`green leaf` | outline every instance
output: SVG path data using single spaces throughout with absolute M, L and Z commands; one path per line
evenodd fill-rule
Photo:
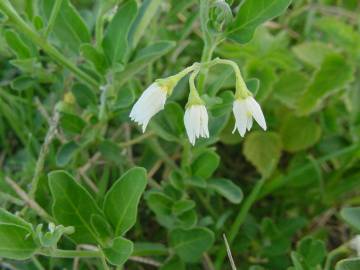
M 57 39 L 61 44 L 62 47 L 68 48 L 72 51 L 77 54 L 82 43 L 89 43 L 91 38 L 89 31 L 87 27 L 82 18 L 74 7 L 69 0 L 63 0 L 54 24 L 53 30 L 52 32 Z M 43 4 L 43 10 L 47 19 L 49 19 L 55 1 L 51 0 L 42 0 Z
M 66 143 L 60 147 L 56 156 L 56 165 L 60 167 L 63 167 L 67 165 L 71 160 L 77 152 L 78 148 L 79 150 L 79 146 L 76 142 L 72 141 L 69 141 L 71 142 Z
M 304 94 L 298 102 L 298 113 L 302 115 L 306 115 L 319 109 L 322 101 L 325 98 L 339 90 L 345 87 L 353 80 L 353 67 L 347 62 L 343 56 L 334 54 L 326 57 L 320 68 L 316 73 L 310 85 Z
M 213 232 L 206 228 L 199 227 L 192 229 L 188 230 L 180 229 L 176 229 L 170 232 L 170 245 L 183 261 L 188 262 L 196 262 L 200 259 L 202 254 L 210 248 L 213 244 L 214 240 L 214 236 Z
M 160 270 L 184 270 L 186 269 L 185 266 L 184 262 L 177 256 L 173 256 L 165 261 L 165 263 L 161 266 Z
M 176 201 L 172 206 L 172 213 L 175 215 L 180 215 L 187 211 L 188 211 L 194 208 L 195 206 L 195 202 L 191 200 L 184 199 L 182 200 Z
M 343 208 L 340 213 L 341 217 L 350 225 L 354 227 L 356 230 L 360 231 L 360 207 L 345 207 L 347 208 Z
M 4 209 L 0 208 L 0 224 L 4 224 L 15 225 L 23 228 L 29 232 L 27 233 L 31 233 L 33 230 L 32 225 L 21 218 L 9 212 Z
M 100 52 L 90 44 L 82 44 L 80 48 L 81 53 L 85 59 L 89 61 L 100 74 L 104 74 L 106 69 L 108 66 L 105 56 L 102 52 Z
M 140 8 L 136 18 L 131 28 L 129 35 L 129 40 L 132 48 L 135 48 L 142 37 L 148 28 L 151 21 L 155 16 L 155 15 L 159 8 L 161 3 L 162 3 L 162 0 L 144 0 Z
M 243 152 L 247 160 L 251 162 L 261 174 L 265 176 L 271 173 L 278 163 L 281 153 L 281 142 L 280 138 L 278 134 L 273 132 L 267 132 L 257 131 L 249 134 L 245 139 L 244 145 Z
M 273 68 L 271 65 L 267 65 L 257 60 L 257 61 L 250 62 L 247 67 L 247 76 L 250 77 L 254 77 L 258 79 L 260 81 L 259 88 L 256 94 L 256 99 L 260 101 L 260 102 L 266 99 L 271 93 L 273 89 L 273 85 L 276 79 L 276 76 Z
M 92 228 L 90 222 L 92 215 L 96 214 L 97 215 L 103 216 L 102 210 L 100 210 L 91 196 L 81 185 L 77 183 L 75 179 L 65 171 L 54 171 L 48 174 L 50 190 L 54 200 L 52 208 L 55 219 L 61 224 L 65 226 L 73 226 L 75 229 L 75 233 L 70 236 L 78 243 L 97 243 L 97 238 L 96 234 Z
M 114 109 L 122 109 L 127 108 L 131 106 L 135 100 L 135 96 L 134 89 L 129 87 L 127 87 L 120 89 L 117 93 L 117 95 L 116 100 L 114 104 Z
M 360 57 L 360 36 L 359 32 L 355 28 L 348 24 L 340 20 L 335 17 L 320 17 L 315 24 L 319 29 L 325 33 L 325 40 L 333 43 L 342 49 L 346 48 L 345 49 L 352 53 L 354 57 Z
M 14 79 L 11 83 L 11 88 L 13 88 L 13 89 L 21 92 L 22 91 L 28 90 L 34 88 L 36 85 L 36 79 L 35 81 L 32 77 L 25 75 L 21 75 Z
M 294 152 L 306 149 L 314 145 L 320 139 L 321 133 L 321 127 L 312 119 L 308 117 L 303 117 L 290 116 L 286 120 L 282 126 L 280 132 L 283 148 L 288 151 Z
M 292 48 L 293 51 L 298 58 L 305 63 L 316 68 L 319 68 L 326 57 L 328 55 L 334 53 L 334 50 L 327 45 L 327 44 L 320 42 L 305 42 L 297 45 L 293 47 Z
M 302 258 L 303 263 L 310 268 L 317 267 L 315 266 L 321 265 L 327 254 L 324 242 L 323 241 L 311 238 L 305 238 L 301 240 L 297 249 L 297 252 Z
M 139 51 L 137 57 L 131 62 L 127 64 L 125 69 L 121 72 L 117 73 L 115 78 L 117 87 L 119 87 L 123 85 L 135 75 L 148 65 L 152 63 L 159 58 L 166 54 L 175 47 L 176 42 L 166 41 L 160 41 L 153 44 Z
M 77 134 L 81 133 L 85 126 L 86 126 L 86 122 L 80 117 L 74 114 L 73 114 L 62 112 L 61 115 L 60 121 L 60 125 L 64 130 L 64 131 L 68 132 L 72 134 Z
M 7 43 L 11 49 L 16 55 L 18 59 L 30 58 L 31 56 L 31 52 L 27 45 L 24 43 L 20 37 L 15 31 L 11 30 L 7 30 L 4 32 L 4 36 Z
M 71 90 L 74 95 L 77 102 L 82 108 L 85 108 L 90 105 L 95 105 L 97 102 L 97 98 L 93 91 L 86 86 L 86 85 L 78 83 L 75 83 Z
M 126 239 L 122 237 L 118 237 L 114 239 L 113 240 L 111 247 L 107 247 L 102 249 L 106 258 L 111 264 L 119 266 L 123 265 L 128 259 L 132 253 L 133 251 L 133 243 L 127 239 Z
M 106 195 L 104 202 L 104 211 L 107 218 L 115 229 L 115 236 L 123 235 L 125 233 L 135 224 L 137 215 L 137 209 L 140 198 L 145 189 L 147 182 L 146 169 L 137 167 L 126 172 L 121 178 L 116 181 Z
M 173 215 L 172 217 L 172 208 L 174 201 L 172 198 L 161 192 L 152 190 L 146 194 L 146 200 L 148 207 L 155 213 L 158 223 L 167 228 L 173 228 L 175 224 L 176 220 L 175 219 Z
M 182 108 L 178 103 L 172 102 L 168 102 L 165 106 L 164 111 L 156 115 L 150 124 L 151 129 L 155 131 L 157 135 L 166 140 L 171 141 L 179 141 L 179 138 L 184 132 L 183 118 L 184 112 Z
M 263 23 L 280 15 L 285 11 L 290 4 L 292 0 L 245 0 L 241 5 L 234 22 L 228 31 L 229 38 L 234 40 L 240 43 L 247 43 L 252 38 L 256 28 Z
M 121 149 L 117 144 L 110 140 L 103 140 L 99 146 L 100 153 L 108 160 L 113 162 L 117 164 L 117 163 L 121 162 Z
M 107 59 L 109 63 L 124 63 L 126 55 L 128 51 L 128 34 L 131 26 L 136 16 L 137 12 L 137 3 L 133 0 L 129 0 L 120 6 L 120 7 L 110 23 L 108 27 L 104 38 L 102 44 L 103 49 Z
M 23 260 L 28 259 L 36 252 L 37 246 L 28 230 L 25 227 L 14 224 L 0 222 L 0 258 L 6 258 L 19 260 Z
M 102 239 L 106 243 L 113 234 L 113 232 L 111 226 L 106 220 L 103 216 L 95 214 L 91 216 L 91 218 L 90 222 L 93 229 L 97 234 L 100 239 Z
M 210 150 L 206 150 L 196 158 L 192 164 L 191 168 L 192 170 L 192 174 L 197 177 L 206 178 L 207 178 L 211 177 L 214 172 L 217 168 L 219 164 L 220 160 L 220 158 L 215 152 Z
M 230 180 L 222 178 L 214 178 L 216 179 L 212 179 L 208 180 L 208 186 L 211 190 L 212 189 L 224 197 L 231 202 L 235 204 L 239 204 L 242 201 L 243 197 L 243 193 L 241 189 Z
M 340 261 L 336 264 L 335 270 L 356 270 L 360 269 L 360 258 L 353 258 L 349 259 L 345 259 Z
M 303 73 L 298 71 L 289 71 L 291 72 L 286 72 L 281 75 L 278 80 L 275 84 L 273 88 L 274 88 L 274 97 L 278 100 L 283 104 L 290 108 L 296 108 L 296 104 L 299 98 L 304 92 L 306 89 L 307 85 L 306 85 L 309 80 L 307 76 Z

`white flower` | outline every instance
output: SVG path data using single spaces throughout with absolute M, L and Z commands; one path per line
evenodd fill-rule
M 206 108 L 204 105 L 197 104 L 195 105 L 191 105 L 187 108 L 184 116 L 184 120 L 185 126 L 189 140 L 192 145 L 196 144 L 195 143 L 196 138 L 200 138 L 201 137 L 205 138 L 209 138 L 208 121 L 208 116 Z
M 233 111 L 235 118 L 235 126 L 233 132 L 234 133 L 237 129 L 242 137 L 244 136 L 247 130 L 249 131 L 253 124 L 253 117 L 262 129 L 266 130 L 267 128 L 264 116 L 260 106 L 252 96 L 249 96 L 245 98 L 238 98 L 234 101 L 233 106 Z
M 349 244 L 350 247 L 357 252 L 358 256 L 360 256 L 360 235 L 358 235 L 352 239 Z
M 159 83 L 155 82 L 148 87 L 142 94 L 138 100 L 134 105 L 130 113 L 130 119 L 142 126 L 142 131 L 144 132 L 151 118 L 157 113 L 164 108 L 168 92 L 166 87 L 162 87 Z

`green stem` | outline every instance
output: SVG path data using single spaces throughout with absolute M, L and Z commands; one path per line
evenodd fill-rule
M 13 22 L 20 32 L 21 32 L 31 39 L 33 43 L 34 43 L 44 50 L 48 55 L 61 65 L 67 68 L 73 72 L 77 78 L 90 86 L 98 89 L 99 85 L 97 81 L 84 72 L 71 62 L 54 47 L 50 44 L 39 34 L 35 31 L 20 17 L 16 11 L 12 6 L 7 0 L 0 0 L 0 8 L 7 17 Z
M 62 3 L 63 0 L 55 0 L 55 2 L 52 9 L 49 21 L 44 34 L 44 37 L 47 39 L 48 36 L 52 30 L 55 23 L 56 19 L 61 7 Z
M 228 234 L 228 241 L 230 245 L 232 244 L 239 232 L 239 230 L 241 226 L 244 222 L 252 206 L 255 202 L 259 194 L 261 189 L 266 181 L 266 177 L 262 177 L 256 184 L 250 194 L 245 201 L 240 210 L 235 220 L 230 229 L 230 231 Z M 224 260 L 226 256 L 226 249 L 223 249 L 219 251 L 216 261 L 215 266 L 216 264 L 216 269 L 218 270 L 222 269 L 222 265 Z
M 88 258 L 100 258 L 104 256 L 100 250 L 67 250 L 55 249 L 53 250 L 42 250 L 37 253 L 40 255 L 58 258 L 73 258 L 77 257 Z
M 214 49 L 214 46 L 210 44 L 209 45 L 205 44 L 202 54 L 201 63 L 205 63 L 206 62 L 211 61 Z M 198 80 L 198 90 L 200 94 L 202 93 L 206 83 L 206 78 L 208 73 L 208 69 L 206 67 L 200 74 Z
M 347 244 L 344 244 L 333 250 L 328 254 L 326 260 L 324 270 L 329 270 L 333 269 L 331 267 L 333 263 L 334 260 L 339 256 L 343 254 L 347 254 L 349 251 L 348 247 L 347 249 Z

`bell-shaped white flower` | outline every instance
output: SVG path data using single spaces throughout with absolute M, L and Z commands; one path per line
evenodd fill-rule
M 157 113 L 164 108 L 168 93 L 168 88 L 162 85 L 157 82 L 155 82 L 148 87 L 142 94 L 138 100 L 134 105 L 130 113 L 130 119 L 142 126 L 142 131 L 144 132 L 151 118 Z
M 355 236 L 350 242 L 349 245 L 353 250 L 357 252 L 358 256 L 360 256 L 360 235 Z
M 244 98 L 238 96 L 233 104 L 233 111 L 235 118 L 235 126 L 233 132 L 234 133 L 237 129 L 242 137 L 245 135 L 246 131 L 250 130 L 253 124 L 253 117 L 258 124 L 259 124 L 262 129 L 266 130 L 267 128 L 265 118 L 261 108 L 257 101 L 250 95 Z
M 184 122 L 186 130 L 190 142 L 193 146 L 195 143 L 196 139 L 201 137 L 205 138 L 209 138 L 208 121 L 208 114 L 206 108 L 203 104 L 194 104 L 196 105 L 191 105 L 187 107 L 184 117 Z

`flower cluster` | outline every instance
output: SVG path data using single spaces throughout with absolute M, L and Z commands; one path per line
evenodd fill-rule
M 199 72 L 201 65 L 196 63 L 176 75 L 163 79 L 157 80 L 146 89 L 134 105 L 130 113 L 130 119 L 142 126 L 142 131 L 144 132 L 151 118 L 164 108 L 167 98 L 172 92 L 174 88 L 180 79 L 190 72 L 192 72 L 189 79 L 190 92 L 184 118 L 184 123 L 190 143 L 194 145 L 197 138 L 209 138 L 208 119 L 208 113 L 204 102 L 201 98 L 195 86 L 195 78 Z M 235 125 L 233 133 L 237 130 L 242 137 L 250 130 L 253 124 L 253 118 L 263 130 L 267 129 L 265 118 L 260 106 L 246 86 L 238 67 L 234 62 L 227 60 L 216 59 L 210 64 L 227 64 L 233 66 L 236 76 L 236 88 L 235 99 L 233 103 L 233 112 L 235 119 Z

